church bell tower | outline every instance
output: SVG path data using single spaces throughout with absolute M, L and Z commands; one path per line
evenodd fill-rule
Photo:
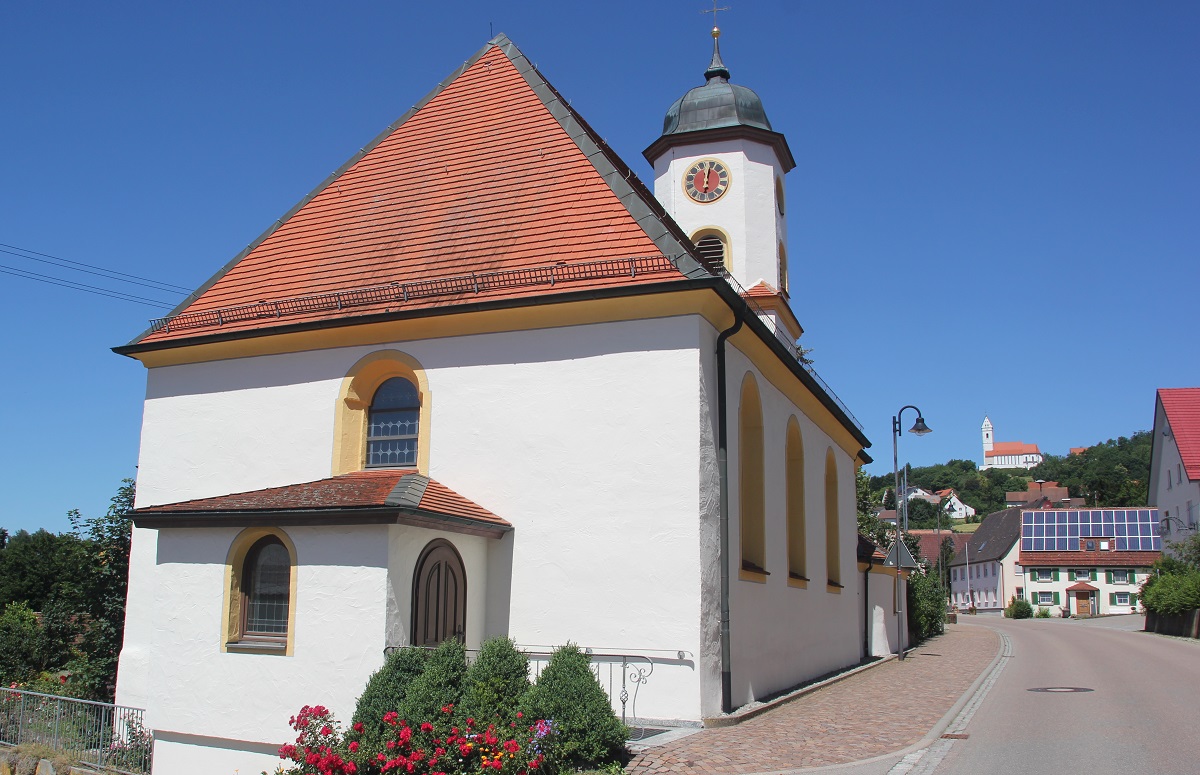
M 654 168 L 654 195 L 697 246 L 711 266 L 721 265 L 766 308 L 773 297 L 777 305 L 785 305 L 790 293 L 784 176 L 796 165 L 784 136 L 772 129 L 759 96 L 748 88 L 730 82 L 730 72 L 721 59 L 718 40 L 721 30 L 713 26 L 713 57 L 704 75 L 707 83 L 688 91 L 667 110 L 662 135 L 642 153 Z

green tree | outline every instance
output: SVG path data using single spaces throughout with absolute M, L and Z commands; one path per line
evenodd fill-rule
M 519 704 L 530 687 L 528 676 L 529 666 L 528 657 L 516 648 L 515 643 L 508 637 L 497 637 L 484 642 L 478 656 L 468 669 L 466 674 L 462 699 L 462 713 L 488 723 L 493 722 L 505 725 L 515 722 Z
M 9 602 L 23 602 L 35 611 L 41 611 L 51 597 L 60 592 L 80 587 L 83 582 L 86 548 L 77 537 L 69 534 L 54 534 L 42 528 L 33 533 L 21 530 L 10 537 L 0 554 L 0 605 Z
M 23 682 L 36 676 L 39 666 L 37 650 L 40 634 L 40 629 L 36 615 L 24 602 L 10 602 L 0 614 L 0 680 L 6 685 L 13 682 Z
M 86 546 L 79 615 L 86 617 L 87 625 L 81 649 L 86 657 L 73 665 L 76 673 L 72 680 L 86 685 L 88 694 L 97 699 L 111 701 L 115 687 L 117 663 L 123 640 L 135 484 L 132 479 L 125 479 L 112 499 L 106 513 L 100 517 L 84 518 L 77 509 L 67 513 L 73 529 L 72 536 Z

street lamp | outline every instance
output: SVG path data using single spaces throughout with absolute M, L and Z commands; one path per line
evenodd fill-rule
M 906 495 L 901 496 L 899 492 L 898 449 L 898 442 L 901 432 L 901 418 L 905 410 L 911 409 L 917 413 L 916 422 L 908 431 L 920 436 L 933 432 L 925 423 L 921 410 L 913 405 L 906 405 L 901 408 L 893 418 L 892 426 L 893 438 L 893 463 L 894 483 L 897 509 L 899 509 L 902 497 L 907 501 Z M 902 612 L 904 607 L 900 592 L 900 580 L 901 568 L 897 560 L 896 579 L 894 584 L 895 604 L 897 623 L 897 655 L 902 658 L 903 652 L 901 629 Z M 907 528 L 907 508 L 904 508 L 905 516 L 903 524 L 897 511 L 897 533 L 896 542 L 898 546 L 903 540 L 904 532 Z M 899 558 L 899 547 L 897 547 L 897 558 Z

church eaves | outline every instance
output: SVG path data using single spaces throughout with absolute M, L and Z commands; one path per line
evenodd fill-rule
M 184 302 L 119 352 L 125 352 L 213 335 L 252 335 L 301 324 L 353 324 L 358 319 L 477 303 L 538 298 L 599 290 L 645 292 L 658 285 L 714 276 L 694 254 L 690 243 L 646 188 L 505 36 L 501 34 L 313 191 Z

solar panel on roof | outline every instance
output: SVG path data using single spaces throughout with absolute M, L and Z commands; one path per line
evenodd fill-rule
M 1162 551 L 1162 540 L 1159 534 L 1157 509 L 1096 509 L 1071 511 L 1022 511 L 1021 549 L 1025 551 L 1079 551 L 1081 539 L 1114 539 L 1117 551 Z

